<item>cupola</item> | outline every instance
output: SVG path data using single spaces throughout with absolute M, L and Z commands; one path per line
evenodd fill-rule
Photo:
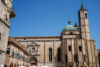
M 63 31 L 77 31 L 77 28 L 72 25 L 70 21 L 68 21 L 68 24 L 64 27 Z

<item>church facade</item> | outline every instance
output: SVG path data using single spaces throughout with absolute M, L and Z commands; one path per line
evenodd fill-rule
M 61 33 L 61 36 L 49 36 L 33 37 L 15 37 L 13 38 L 22 44 L 26 47 L 28 48 L 28 52 L 30 53 L 30 57 L 31 65 L 43 66 L 54 67 L 98 67 L 98 63 L 97 59 L 98 59 L 97 55 L 96 42 L 92 39 L 91 39 L 89 30 L 88 15 L 86 8 L 85 10 L 82 4 L 81 8 L 78 13 L 79 19 L 79 27 L 76 23 L 75 26 L 72 25 L 70 21 L 69 20 L 67 25 L 66 25 Z

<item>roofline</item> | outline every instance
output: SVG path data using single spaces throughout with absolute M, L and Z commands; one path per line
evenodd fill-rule
M 22 39 L 26 38 L 27 39 L 38 38 L 60 38 L 62 36 L 26 36 L 24 37 L 12 37 L 15 39 Z
M 10 39 L 9 37 L 8 44 L 9 45 L 13 45 L 14 43 L 14 46 L 16 46 L 20 48 L 23 52 L 29 56 L 29 54 L 27 50 L 26 51 L 26 47 L 25 47 L 21 44 L 15 40 L 13 40 L 12 36 Z M 13 43 L 13 44 L 9 44 L 9 43 Z

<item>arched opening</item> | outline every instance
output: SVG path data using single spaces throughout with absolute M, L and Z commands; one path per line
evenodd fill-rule
M 74 62 L 78 62 L 78 55 L 74 55 Z
M 62 49 L 58 48 L 57 53 L 57 58 L 58 62 L 61 62 L 61 50 Z
M 70 63 L 69 67 L 73 67 L 72 63 L 71 65 Z
M 4 66 L 5 67 L 7 67 L 6 63 Z
M 85 18 L 88 18 L 87 13 L 85 13 Z
M 19 64 L 17 64 L 17 67 L 19 67 Z
M 79 51 L 82 51 L 82 46 L 79 46 Z
M 72 47 L 70 46 L 68 46 L 69 51 L 72 51 Z
M 15 65 L 14 63 L 14 67 L 17 67 L 16 63 Z
M 70 32 L 70 35 L 74 34 L 72 33 L 74 32 Z
M 65 55 L 65 60 L 66 64 L 68 61 L 68 57 L 69 56 Z
M 52 61 L 52 48 L 49 48 L 49 61 Z
M 32 51 L 34 54 L 35 52 L 35 48 L 33 46 Z
M 35 57 L 30 57 L 30 60 L 29 58 L 31 65 L 32 66 L 36 66 L 37 64 L 37 58 Z
M 10 67 L 13 67 L 13 64 L 11 62 Z

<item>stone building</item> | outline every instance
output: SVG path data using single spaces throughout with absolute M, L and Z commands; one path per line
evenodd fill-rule
M 100 49 L 98 49 L 98 57 L 99 67 L 100 67 Z
M 32 63 L 31 61 L 31 65 L 44 66 L 44 65 L 50 67 L 98 67 L 97 60 L 97 56 L 96 43 L 92 38 L 91 40 L 89 29 L 88 17 L 88 13 L 86 9 L 84 9 L 83 5 L 82 5 L 78 13 L 79 21 L 79 27 L 76 22 L 75 26 L 73 26 L 69 20 L 68 23 L 64 28 L 61 33 L 61 36 L 46 36 L 30 37 L 15 37 L 13 38 L 22 44 L 27 47 L 30 54 L 30 58 L 33 58 L 33 62 Z M 32 61 L 32 59 L 30 60 Z
M 29 67 L 30 63 L 29 62 L 29 56 L 28 49 L 20 44 L 20 43 L 15 40 L 13 40 L 12 36 L 11 39 L 10 37 L 8 41 L 7 52 L 5 64 L 5 67 L 13 67 L 24 66 Z
M 10 18 L 11 18 L 15 17 L 15 13 L 12 8 L 12 0 L 0 0 L 0 65 L 3 64 L 4 64 L 6 55 L 6 51 L 8 39 L 9 29 L 10 25 L 9 27 L 10 23 Z

